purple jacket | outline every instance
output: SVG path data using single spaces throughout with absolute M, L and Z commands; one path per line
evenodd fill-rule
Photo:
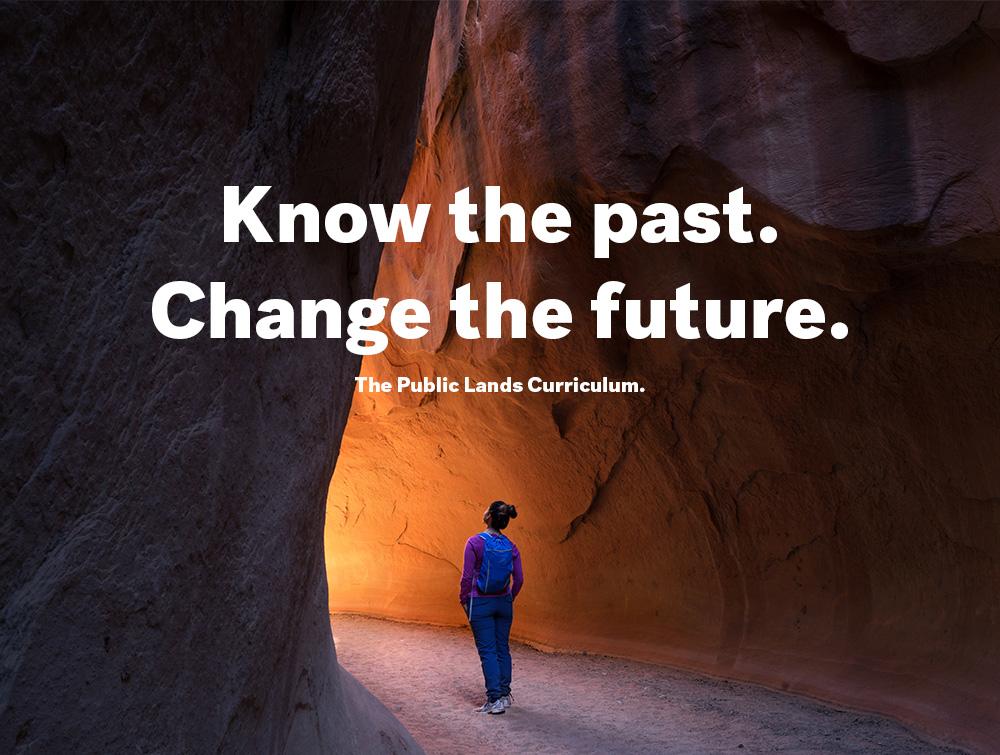
M 469 538 L 465 547 L 463 570 L 460 585 L 460 602 L 463 604 L 467 603 L 470 597 L 482 597 L 475 585 L 475 579 L 479 572 L 485 547 L 485 542 L 478 534 Z M 500 594 L 511 594 L 515 599 L 523 584 L 523 573 L 521 559 L 517 546 L 511 542 L 513 553 L 513 565 L 512 580 L 506 591 Z

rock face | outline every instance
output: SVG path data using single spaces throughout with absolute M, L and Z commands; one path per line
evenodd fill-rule
M 387 247 L 376 287 L 381 296 L 420 296 L 431 304 L 436 327 L 420 342 L 397 342 L 382 356 L 366 358 L 361 371 L 376 377 L 629 377 L 648 387 L 641 396 L 505 395 L 356 395 L 328 503 L 327 546 L 332 608 L 430 622 L 461 623 L 456 588 L 463 544 L 493 497 L 518 503 L 522 514 L 509 530 L 524 554 L 527 581 L 515 623 L 515 634 L 543 645 L 597 651 L 686 666 L 887 712 L 938 735 L 980 745 L 1000 739 L 1000 601 L 1000 391 L 998 213 L 1000 198 L 998 9 L 977 5 L 752 5 L 467 3 L 441 6 L 429 66 L 419 145 L 404 198 L 435 203 L 425 247 Z M 628 298 L 666 298 L 686 282 L 698 298 L 814 298 L 851 330 L 846 340 L 684 341 L 595 340 L 588 302 L 603 280 L 623 280 Z M 751 226 L 780 229 L 772 247 L 623 245 L 606 260 L 592 260 L 588 227 L 593 202 L 720 202 L 741 185 L 755 208 Z M 574 333 L 563 341 L 461 340 L 451 330 L 446 305 L 453 289 L 468 282 L 480 297 L 488 280 L 502 280 L 506 296 L 566 299 L 576 312 Z M 456 243 L 445 210 L 455 190 L 490 184 L 528 208 L 558 200 L 573 211 L 575 235 L 563 245 Z
M 345 302 L 371 293 L 380 250 L 373 238 L 345 247 L 222 243 L 222 186 L 273 185 L 265 216 L 274 217 L 277 201 L 395 202 L 403 189 L 415 135 L 435 6 L 339 4 L 322 7 L 236 6 L 21 6 L 3 7 L 3 194 L 1 218 L 6 255 L 2 349 L 3 547 L 0 568 L 0 750 L 42 752 L 278 752 L 411 750 L 417 747 L 388 711 L 337 666 L 328 623 L 322 541 L 324 497 L 347 415 L 357 361 L 338 341 L 168 340 L 154 330 L 149 311 L 154 290 L 169 280 L 226 281 L 229 294 L 250 300 L 335 297 Z

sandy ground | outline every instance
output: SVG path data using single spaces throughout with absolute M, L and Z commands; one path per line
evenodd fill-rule
M 706 678 L 676 670 L 600 656 L 543 653 L 521 644 L 512 646 L 514 707 L 501 717 L 472 713 L 485 696 L 477 654 L 469 631 L 392 622 L 356 616 L 335 615 L 332 624 L 339 662 L 391 709 L 428 753 L 667 753 L 761 752 L 828 753 L 921 753 L 955 752 L 923 741 L 897 723 L 876 716 L 840 710 L 809 700 L 751 685 Z

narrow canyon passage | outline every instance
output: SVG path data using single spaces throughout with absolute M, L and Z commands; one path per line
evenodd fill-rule
M 476 654 L 469 631 L 334 614 L 331 623 L 341 665 L 375 694 L 399 719 L 429 755 L 444 755 L 474 752 L 606 754 L 617 753 L 812 752 L 914 755 L 957 752 L 922 740 L 898 724 L 877 716 L 839 710 L 813 701 L 756 687 L 615 658 L 545 653 L 517 643 L 513 648 L 515 705 L 502 717 L 472 713 L 482 695 Z
M 0 227 L 11 253 L 1 325 L 0 753 L 409 753 L 419 749 L 388 704 L 431 751 L 592 752 L 757 749 L 931 752 L 923 738 L 989 752 L 1000 742 L 1000 253 L 1000 3 L 488 2 L 354 2 L 315 4 L 0 4 L 0 80 L 9 105 L 0 129 Z M 432 319 L 426 334 L 362 359 L 350 334 L 272 331 L 277 337 L 164 337 L 152 305 L 171 282 L 256 303 L 332 301 L 339 312 L 370 296 L 424 301 Z M 493 498 L 517 504 L 516 540 L 527 577 L 512 626 L 514 639 L 574 656 L 516 648 L 516 709 L 493 720 L 471 714 L 482 693 L 475 654 L 457 600 L 463 548 Z M 782 331 L 767 339 L 602 336 L 590 315 L 591 296 L 618 280 L 630 299 L 653 302 L 690 283 L 700 300 L 815 300 L 847 336 L 801 341 Z M 261 217 L 295 206 L 433 204 L 422 243 L 382 243 L 377 233 L 270 241 L 227 230 L 226 187 L 269 187 Z M 594 255 L 595 205 L 719 205 L 736 190 L 754 207 L 746 225 L 761 245 L 656 243 L 639 235 Z M 528 211 L 557 202 L 573 221 L 564 242 L 458 240 L 446 208 L 466 187 L 477 204 L 491 185 Z M 480 299 L 491 282 L 529 307 L 558 297 L 576 318 L 565 339 L 465 337 L 448 305 L 458 290 Z M 381 381 L 623 381 L 643 385 L 641 394 L 354 394 L 357 375 Z M 808 698 L 888 717 L 840 712 Z
M 462 625 L 456 598 L 463 545 L 493 498 L 515 503 L 522 514 L 510 533 L 524 557 L 526 581 L 513 626 L 514 637 L 550 648 L 612 655 L 764 685 L 890 716 L 950 742 L 986 749 L 1000 737 L 1000 601 L 987 587 L 1000 581 L 1000 434 L 997 215 L 1000 163 L 993 153 L 1000 102 L 996 12 L 971 6 L 859 4 L 848 15 L 832 6 L 456 2 L 438 7 L 416 147 L 402 201 L 432 204 L 424 244 L 387 244 L 380 259 L 376 296 L 421 298 L 432 311 L 430 333 L 418 340 L 391 339 L 386 352 L 364 358 L 360 375 L 378 380 L 636 380 L 646 391 L 637 395 L 389 393 L 355 395 L 327 501 L 326 546 L 330 609 L 431 624 Z M 728 340 L 597 338 L 590 299 L 608 280 L 624 282 L 630 298 L 652 301 L 690 282 L 703 299 L 814 299 L 851 332 L 848 338 Z M 706 248 L 659 246 L 634 238 L 593 259 L 594 204 L 718 203 L 740 186 L 753 209 L 748 227 L 778 229 L 775 243 L 749 249 L 722 239 Z M 572 215 L 572 233 L 558 248 L 535 242 L 459 243 L 445 208 L 465 186 L 481 204 L 485 186 L 501 186 L 503 199 L 530 209 L 558 200 Z M 552 296 L 568 303 L 577 319 L 564 340 L 459 338 L 447 302 L 466 285 L 479 299 L 492 281 L 530 306 Z M 892 38 L 868 30 L 905 28 Z

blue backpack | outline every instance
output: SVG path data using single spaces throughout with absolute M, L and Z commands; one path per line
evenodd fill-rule
M 483 556 L 476 582 L 477 591 L 481 595 L 491 595 L 505 592 L 513 569 L 513 545 L 510 540 L 501 534 L 493 536 L 488 533 L 479 533 L 485 544 Z

